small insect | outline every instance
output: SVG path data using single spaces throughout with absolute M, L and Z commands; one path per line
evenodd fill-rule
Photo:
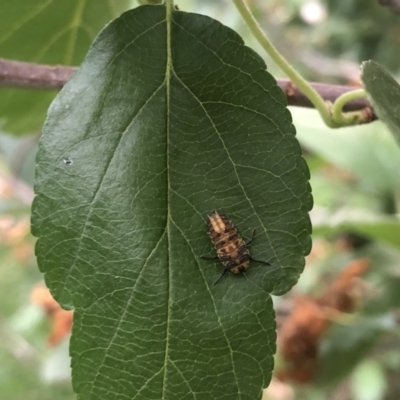
M 217 252 L 217 256 L 202 256 L 202 259 L 219 260 L 224 264 L 225 268 L 222 273 L 214 283 L 214 286 L 228 271 L 234 274 L 244 273 L 250 266 L 250 261 L 252 261 L 267 265 L 271 263 L 252 258 L 249 251 L 248 245 L 254 240 L 255 230 L 253 230 L 252 238 L 246 243 L 240 236 L 234 224 L 222 213 L 215 211 L 208 215 L 208 224 L 209 234 Z

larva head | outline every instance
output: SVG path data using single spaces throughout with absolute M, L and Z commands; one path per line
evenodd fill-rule
M 217 211 L 215 211 L 209 215 L 208 216 L 209 222 L 209 226 L 212 231 L 220 234 L 224 233 L 224 232 L 226 228 L 226 218 L 223 217 L 225 216 L 221 216 Z

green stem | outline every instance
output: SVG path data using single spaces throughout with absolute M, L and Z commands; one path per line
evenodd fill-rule
M 243 0 L 233 0 L 234 3 L 246 24 L 256 39 L 274 61 L 299 89 L 304 93 L 319 112 L 325 123 L 330 127 L 335 127 L 337 126 L 331 116 L 329 106 L 324 100 L 308 83 L 287 61 L 277 50 L 269 40 L 264 33 L 248 7 Z
M 359 89 L 345 93 L 338 97 L 334 103 L 332 107 L 332 116 L 335 123 L 342 126 L 345 125 L 351 125 L 365 121 L 365 114 L 361 111 L 347 112 L 343 112 L 343 108 L 346 103 L 352 100 L 363 98 L 367 96 L 366 92 L 362 89 Z

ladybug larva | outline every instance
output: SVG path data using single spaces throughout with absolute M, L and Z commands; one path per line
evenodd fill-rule
M 222 273 L 214 283 L 214 286 L 228 271 L 233 274 L 237 274 L 245 272 L 250 266 L 250 261 L 252 261 L 267 265 L 271 263 L 252 258 L 248 246 L 254 240 L 255 230 L 253 230 L 253 235 L 249 242 L 246 243 L 240 236 L 234 224 L 222 213 L 215 211 L 208 215 L 208 224 L 209 234 L 212 241 L 217 252 L 217 256 L 212 257 L 208 256 L 201 256 L 205 259 L 220 260 L 224 265 L 224 270 Z

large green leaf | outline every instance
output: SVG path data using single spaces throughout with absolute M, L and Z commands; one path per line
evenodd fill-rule
M 90 0 L 38 0 L 32 1 L 20 0 L 0 1 L 0 56 L 4 58 L 47 64 L 54 64 L 75 65 L 80 64 L 90 44 L 101 28 L 128 7 L 129 0 L 108 1 Z M 13 89 L 0 89 L 0 116 L 5 122 L 2 128 L 8 132 L 24 133 L 41 127 L 44 121 L 47 107 L 56 94 L 48 91 Z
M 400 86 L 394 78 L 380 65 L 372 61 L 362 63 L 361 71 L 362 69 L 361 79 L 364 87 L 367 92 L 377 114 L 382 121 L 388 126 L 395 137 L 398 143 L 400 143 Z
M 275 326 L 270 293 L 284 293 L 295 283 L 304 265 L 304 255 L 310 251 L 310 225 L 308 211 L 312 205 L 306 165 L 301 156 L 284 95 L 267 72 L 261 58 L 245 45 L 236 33 L 207 17 L 175 11 L 168 14 L 163 6 L 145 6 L 124 14 L 102 31 L 92 46 L 83 65 L 52 104 L 40 143 L 33 210 L 33 234 L 39 237 L 36 248 L 39 265 L 54 296 L 65 307 L 76 309 L 71 346 L 74 389 L 82 399 L 255 399 L 261 397 L 261 388 L 269 383 L 275 348 Z M 227 275 L 214 287 L 213 282 L 222 270 L 222 266 L 199 258 L 204 254 L 214 254 L 205 225 L 207 213 L 215 209 L 223 210 L 237 225 L 244 238 L 249 238 L 254 227 L 257 233 L 250 251 L 255 258 L 271 261 L 271 267 L 254 263 L 245 275 Z

